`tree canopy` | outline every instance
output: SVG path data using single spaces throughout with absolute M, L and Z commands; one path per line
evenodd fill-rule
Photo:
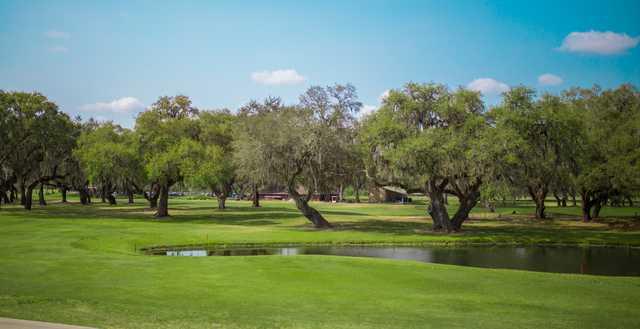
M 311 205 L 313 200 L 342 201 L 345 187 L 351 186 L 359 203 L 359 189 L 368 188 L 373 203 L 376 190 L 389 185 L 403 188 L 410 193 L 422 193 L 429 199 L 426 210 L 433 222 L 432 229 L 440 231 L 459 231 L 473 208 L 482 200 L 487 207 L 495 207 L 494 201 L 512 195 L 530 197 L 536 204 L 535 218 L 547 218 L 545 200 L 552 194 L 562 207 L 568 198 L 579 198 L 585 222 L 597 218 L 602 207 L 631 203 L 640 190 L 640 94 L 634 86 L 624 85 L 608 90 L 598 88 L 571 88 L 558 95 L 537 92 L 525 86 L 517 86 L 504 93 L 500 103 L 487 108 L 479 93 L 462 88 L 452 90 L 443 84 L 411 82 L 389 92 L 379 109 L 368 115 L 358 115 L 362 104 L 353 85 L 312 86 L 303 93 L 296 104 L 286 104 L 278 97 L 268 97 L 263 102 L 251 101 L 237 110 L 202 110 L 195 107 L 187 95 L 163 96 L 138 115 L 133 129 L 127 129 L 111 122 L 72 119 L 41 93 L 0 92 L 0 203 L 9 203 L 19 199 L 26 209 L 31 209 L 33 188 L 48 186 L 60 189 L 66 202 L 66 190 L 78 190 L 82 204 L 90 204 L 92 196 L 100 196 L 103 201 L 116 204 L 116 194 L 127 194 L 131 203 L 135 194 L 143 194 L 158 217 L 169 216 L 169 191 L 176 187 L 208 192 L 217 198 L 219 210 L 226 208 L 226 200 L 235 193 L 242 199 L 246 186 L 251 186 L 255 206 L 259 206 L 260 188 L 271 188 L 286 192 L 303 215 L 318 229 L 333 226 Z M 455 196 L 460 204 L 451 216 L 446 196 Z

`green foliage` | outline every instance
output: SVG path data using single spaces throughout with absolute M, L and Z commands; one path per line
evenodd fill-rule
M 232 161 L 232 144 L 234 137 L 234 133 L 236 118 L 229 111 L 209 111 L 200 113 L 199 122 L 199 144 L 194 147 L 194 155 L 192 159 L 191 164 L 185 171 L 188 177 L 188 181 L 195 186 L 209 189 L 217 194 L 224 193 L 224 197 L 230 192 L 233 181 L 235 177 L 235 168 Z
M 92 130 L 85 131 L 78 140 L 78 145 L 74 152 L 91 183 L 97 185 L 107 183 L 117 184 L 121 186 L 125 185 L 129 182 L 135 182 L 140 181 L 143 174 L 141 165 L 141 161 L 134 140 L 134 133 L 110 122 L 98 126 L 98 127 Z
M 614 90 L 602 91 L 596 87 L 592 89 L 583 89 L 575 88 L 565 92 L 564 99 L 570 105 L 572 110 L 579 118 L 582 125 L 583 137 L 580 143 L 580 150 L 575 159 L 576 163 L 571 172 L 575 189 L 580 193 L 584 203 L 589 207 L 596 204 L 605 202 L 610 198 L 618 196 L 628 197 L 640 190 L 640 93 L 633 87 L 629 85 L 624 85 Z M 585 220 L 590 218 L 589 209 L 585 209 Z
M 77 124 L 70 119 L 67 114 L 61 112 L 55 104 L 39 93 L 9 92 L 0 92 L 0 125 L 2 129 L 0 145 L 0 167 L 1 171 L 0 180 L 1 192 L 4 193 L 4 186 L 6 181 L 16 185 L 22 193 L 22 202 L 27 210 L 31 208 L 31 192 L 39 184 L 56 182 L 64 178 L 68 174 L 62 171 L 69 168 L 63 165 L 69 160 L 79 130 Z
M 184 178 L 182 168 L 189 165 L 191 155 L 196 153 L 190 151 L 189 147 L 195 145 L 195 141 L 198 135 L 198 128 L 194 110 L 188 101 L 176 96 L 177 100 L 173 98 L 162 97 L 154 104 L 150 110 L 140 113 L 136 120 L 136 130 L 140 151 L 143 157 L 144 167 L 149 180 L 167 186 L 171 186 Z

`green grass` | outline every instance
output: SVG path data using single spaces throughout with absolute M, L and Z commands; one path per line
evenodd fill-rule
M 596 223 L 585 224 L 575 220 L 579 208 L 549 208 L 554 220 L 537 221 L 530 218 L 533 209 L 527 201 L 499 209 L 495 215 L 479 208 L 472 214 L 473 220 L 465 224 L 463 233 L 450 235 L 432 234 L 420 200 L 415 205 L 315 204 L 337 228 L 330 230 L 314 230 L 288 202 L 263 202 L 262 209 L 251 209 L 249 202 L 229 202 L 230 210 L 215 210 L 215 200 L 188 200 L 172 199 L 170 203 L 171 220 L 154 220 L 144 204 L 110 206 L 99 204 L 88 206 L 55 203 L 26 212 L 15 206 L 0 208 L 0 316 L 86 325 L 104 328 L 522 328 L 640 328 L 640 278 L 591 276 L 484 269 L 393 260 L 323 256 L 270 256 L 190 258 L 147 256 L 135 250 L 147 246 L 213 243 L 508 243 L 527 244 L 550 243 L 626 245 L 640 246 L 640 230 L 634 218 L 639 208 L 604 208 L 604 219 Z

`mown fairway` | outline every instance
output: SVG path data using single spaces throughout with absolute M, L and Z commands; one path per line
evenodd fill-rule
M 530 328 L 640 328 L 640 278 L 575 275 L 484 269 L 393 260 L 318 256 L 275 256 L 190 258 L 147 256 L 134 250 L 145 246 L 207 243 L 269 243 L 286 242 L 343 243 L 347 242 L 530 243 L 578 243 L 640 245 L 640 228 L 632 218 L 639 208 L 604 208 L 602 222 L 586 224 L 567 219 L 572 215 L 579 215 L 579 208 L 548 208 L 554 220 L 540 221 L 530 219 L 531 205 L 524 203 L 498 210 L 501 217 L 476 209 L 462 234 L 436 235 L 429 232 L 430 220 L 424 217 L 424 205 L 315 204 L 337 228 L 330 230 L 314 230 L 289 202 L 264 202 L 262 209 L 252 209 L 248 202 L 230 202 L 227 211 L 215 210 L 215 200 L 172 200 L 170 206 L 171 219 L 155 220 L 145 204 L 109 206 L 51 203 L 28 212 L 16 206 L 4 207 L 0 210 L 0 316 L 86 325 L 104 328 Z

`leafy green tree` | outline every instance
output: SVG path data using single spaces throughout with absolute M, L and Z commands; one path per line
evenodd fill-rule
M 133 140 L 133 132 L 109 122 L 82 134 L 78 141 L 78 146 L 74 153 L 90 182 L 100 188 L 101 195 L 108 200 L 109 204 L 117 204 L 114 194 L 118 189 L 130 192 L 132 187 L 142 174 L 141 160 L 135 147 L 132 146 Z
M 546 94 L 536 100 L 534 90 L 524 87 L 516 87 L 505 93 L 503 103 L 492 111 L 491 115 L 495 122 L 495 128 L 499 133 L 499 138 L 495 139 L 493 144 L 503 146 L 499 151 L 501 158 L 495 164 L 500 167 L 501 174 L 508 179 L 514 186 L 525 189 L 536 205 L 535 216 L 540 219 L 545 218 L 545 200 L 554 186 L 565 186 L 569 184 L 565 173 L 575 165 L 574 160 L 580 146 L 579 142 L 582 131 L 579 120 L 559 97 Z
M 187 171 L 190 181 L 196 186 L 207 188 L 215 195 L 218 201 L 218 209 L 226 209 L 225 202 L 231 192 L 236 175 L 232 159 L 232 145 L 234 132 L 235 118 L 229 111 L 206 111 L 200 113 L 199 120 L 199 133 L 198 140 L 200 144 L 193 154 L 197 157 Z
M 429 197 L 430 203 L 428 211 L 433 221 L 433 230 L 456 231 L 460 230 L 470 211 L 477 203 L 480 197 L 480 188 L 491 158 L 481 151 L 486 139 L 484 135 L 488 127 L 484 112 L 484 106 L 479 94 L 468 90 L 460 89 L 452 93 L 444 85 L 408 83 L 403 90 L 393 90 L 385 100 L 381 109 L 365 121 L 363 136 L 364 141 L 371 153 L 369 163 L 373 163 L 374 170 L 368 169 L 369 176 L 377 181 L 377 185 L 400 185 L 409 190 L 421 190 Z M 452 218 L 448 213 L 445 198 L 445 194 L 452 194 L 458 197 L 461 204 Z
M 42 184 L 64 177 L 64 173 L 60 172 L 60 166 L 70 155 L 75 142 L 73 133 L 74 129 L 74 123 L 65 113 L 61 112 L 55 104 L 39 93 L 11 92 L 0 93 L 3 121 L 10 128 L 5 131 L 7 142 L 2 145 L 7 147 L 8 152 L 2 152 L 4 167 L 15 180 L 21 195 L 21 203 L 27 211 L 31 209 L 33 189 Z
M 574 88 L 565 92 L 564 97 L 583 124 L 583 133 L 579 147 L 579 152 L 575 155 L 576 165 L 572 167 L 573 187 L 581 197 L 582 215 L 584 221 L 589 221 L 593 218 L 598 216 L 601 208 L 612 198 L 629 196 L 640 191 L 640 94 L 636 88 L 630 85 L 623 85 L 613 90 L 602 91 L 597 87 L 586 89 Z
M 260 177 L 272 183 L 285 185 L 287 192 L 303 215 L 317 228 L 324 228 L 332 226 L 317 210 L 310 206 L 309 202 L 315 193 L 327 193 L 335 190 L 338 185 L 338 167 L 344 158 L 345 148 L 344 133 L 354 120 L 354 116 L 362 105 L 358 102 L 354 86 L 348 85 L 336 85 L 331 87 L 312 87 L 300 97 L 300 105 L 296 107 L 288 107 L 279 105 L 260 107 L 255 111 L 243 116 L 242 128 L 235 143 L 235 163 L 240 166 L 245 165 L 253 171 L 254 177 Z
M 259 188 L 269 181 L 272 181 L 268 172 L 264 170 L 263 165 L 260 158 L 252 153 L 254 148 L 259 148 L 258 143 L 250 146 L 235 148 L 233 156 L 233 163 L 235 167 L 236 178 L 236 182 L 245 183 L 251 186 L 252 191 L 251 196 L 253 207 L 260 207 L 259 198 Z M 239 109 L 235 132 L 236 140 L 234 143 L 252 143 L 251 140 L 240 141 L 240 139 L 249 136 L 257 136 L 262 133 L 258 130 L 263 128 L 268 129 L 268 127 L 259 124 L 261 118 L 283 107 L 282 100 L 276 97 L 268 97 L 261 103 L 253 100 Z
M 172 186 L 184 179 L 184 170 L 193 160 L 194 153 L 190 149 L 197 149 L 196 141 L 198 134 L 197 118 L 198 110 L 191 105 L 191 101 L 185 96 L 180 95 L 173 97 L 161 97 L 146 111 L 137 116 L 135 130 L 138 135 L 139 145 L 143 160 L 146 175 L 152 186 L 157 186 L 159 200 L 156 217 L 165 217 L 169 215 L 168 208 L 169 191 Z

